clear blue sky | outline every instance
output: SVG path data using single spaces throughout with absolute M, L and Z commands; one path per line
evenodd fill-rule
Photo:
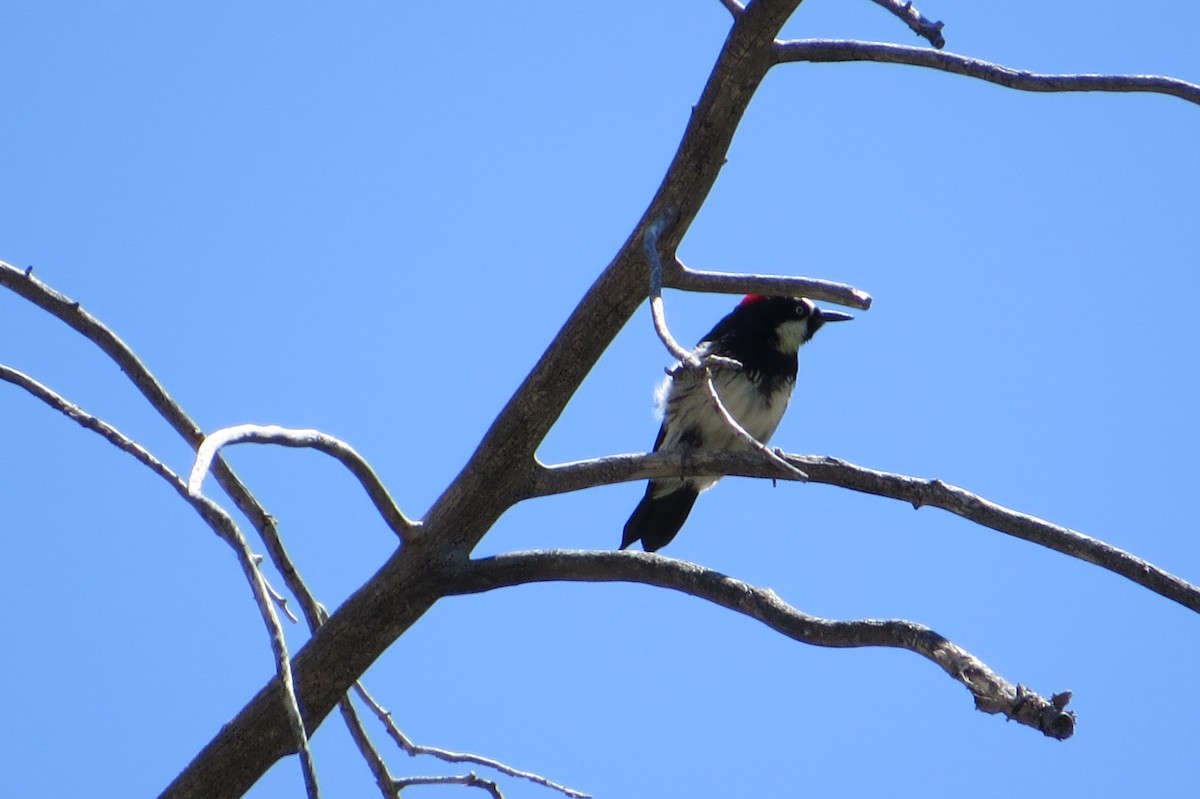
M 345 439 L 370 459 L 410 515 L 425 513 L 576 302 L 623 241 L 655 191 L 730 23 L 719 2 L 502 4 L 107 3 L 10 3 L 1 8 L 0 259 L 25 266 L 114 327 L 207 430 L 244 421 L 315 427 Z M 850 282 L 874 294 L 875 309 L 820 335 L 801 360 L 802 389 L 773 443 L 948 482 L 1122 546 L 1191 581 L 1200 580 L 1200 525 L 1196 522 L 1200 215 L 1200 108 L 1163 95 L 1032 95 L 906 66 L 792 64 L 771 74 L 745 118 L 719 182 L 680 252 L 692 267 L 802 274 Z M 1190 795 L 1195 794 L 1200 618 L 1112 574 L 935 511 L 828 488 L 731 479 L 707 493 L 669 553 L 771 588 L 804 611 L 835 618 L 902 617 L 928 624 L 1039 693 L 1074 690 L 1079 733 L 1065 744 L 973 710 L 968 692 L 911 653 L 809 649 L 695 599 L 643 587 L 572 585 L 529 587 L 440 603 L 370 670 L 367 682 L 417 741 L 485 754 L 602 796 Z M 10 386 L 0 386 L 0 500 L 6 533 L 0 580 L 5 626 L 0 772 L 14 797 L 61 792 L 65 777 L 97 798 L 157 793 L 272 674 L 263 627 L 232 555 L 164 484 L 125 455 Z M 946 21 L 947 49 L 1036 71 L 1159 73 L 1200 81 L 1196 5 L 931 1 L 922 10 Z M 394 542 L 347 474 L 315 453 L 252 447 L 231 459 L 274 516 L 312 587 L 333 608 L 381 564 Z M 0 292 L 0 361 L 29 372 L 186 470 L 188 452 L 99 351 L 16 297 Z M 540 452 L 551 462 L 647 449 L 656 433 L 650 394 L 668 360 L 642 308 L 595 369 Z M 484 540 L 479 553 L 550 547 L 611 549 L 642 488 L 631 483 L 517 506 Z M 808 0 L 786 33 L 918 43 L 896 20 L 866 0 Z M 374 788 L 337 718 L 315 735 L 318 772 L 328 796 L 371 796 Z M 667 314 L 679 339 L 695 341 L 735 298 L 670 294 Z M 254 798 L 302 795 L 298 766 L 285 760 L 253 789 Z M 395 756 L 397 773 L 457 772 Z M 508 781 L 508 797 L 553 797 L 544 789 Z M 416 798 L 468 789 L 422 788 Z

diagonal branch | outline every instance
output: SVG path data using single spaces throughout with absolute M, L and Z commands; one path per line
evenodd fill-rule
M 1146 92 L 1168 94 L 1200 105 L 1200 86 L 1177 78 L 1152 75 L 1044 74 L 1015 69 L 982 60 L 945 52 L 887 43 L 826 39 L 802 39 L 776 43 L 775 48 L 776 63 L 803 62 L 826 63 L 833 62 L 866 61 L 920 66 L 975 78 L 1018 90 L 1034 92 Z
M 902 20 L 916 35 L 929 41 L 931 45 L 939 50 L 945 46 L 945 39 L 942 33 L 944 22 L 932 22 L 914 7 L 912 0 L 908 0 L 902 3 L 898 0 L 871 0 Z
M 1068 739 L 1074 733 L 1074 714 L 1064 710 L 1063 694 L 1047 699 L 1008 682 L 975 656 L 925 626 L 902 620 L 835 621 L 811 616 L 792 607 L 768 589 L 759 588 L 698 565 L 651 553 L 550 550 L 507 554 L 464 562 L 461 568 L 446 577 L 448 594 L 476 593 L 511 586 L 545 581 L 634 582 L 680 591 L 754 618 L 795 641 L 825 647 L 889 647 L 905 649 L 932 661 L 972 693 L 978 710 L 1004 716 L 1060 740 Z
M 720 397 L 714 383 L 711 369 L 705 368 L 703 377 L 708 398 L 726 426 L 743 442 L 753 451 L 758 452 L 762 457 L 786 470 L 792 475 L 792 480 L 807 481 L 807 474 L 787 461 L 779 454 L 760 441 L 746 429 L 730 412 Z
M 188 482 L 188 492 L 198 496 L 203 481 L 220 449 L 226 446 L 241 443 L 275 444 L 288 447 L 312 448 L 337 459 L 356 477 L 389 527 L 403 540 L 407 539 L 414 525 L 398 508 L 385 487 L 368 463 L 352 447 L 338 439 L 313 429 L 293 429 L 272 425 L 245 424 L 220 429 L 206 437 L 198 450 Z
M 804 470 L 809 482 L 826 484 L 911 503 L 916 509 L 925 506 L 937 507 L 994 530 L 1034 543 L 1104 568 L 1200 614 L 1200 588 L 1128 552 L 1074 530 L 1011 509 L 937 479 L 924 479 L 861 467 L 835 458 L 786 454 L 787 462 Z M 755 452 L 701 450 L 688 453 L 686 459 L 677 454 L 623 455 L 541 467 L 531 498 L 626 481 L 686 475 L 734 475 L 774 479 L 797 480 L 796 476 Z
M 314 763 L 298 702 L 290 659 L 282 627 L 273 607 L 273 597 L 278 596 L 270 587 L 258 564 L 258 560 L 232 518 L 218 505 L 205 497 L 191 495 L 181 478 L 140 445 L 106 422 L 86 412 L 46 386 L 19 371 L 0 364 L 0 378 L 20 387 L 85 428 L 97 433 L 122 451 L 132 456 L 169 484 L 233 550 L 245 577 L 250 586 L 267 630 L 275 659 L 278 678 L 283 687 L 287 719 L 298 748 L 307 794 L 311 799 L 319 797 Z
M 384 708 L 367 691 L 360 681 L 355 684 L 354 690 L 384 725 L 389 735 L 402 750 L 411 757 L 426 755 L 451 763 L 466 763 L 486 767 L 508 776 L 525 780 L 562 793 L 571 799 L 592 799 L 591 795 L 560 784 L 534 773 L 520 770 L 494 759 L 469 753 L 459 752 L 414 743 L 397 725 L 391 713 Z
M 83 309 L 78 301 L 72 300 L 44 283 L 32 274 L 32 268 L 23 270 L 0 260 L 0 284 L 59 319 L 101 349 L 133 383 L 154 410 L 195 450 L 203 440 L 203 432 L 129 347 L 116 333 Z M 212 471 L 219 484 L 258 532 L 272 561 L 290 591 L 297 597 L 310 628 L 319 624 L 316 601 L 294 565 L 275 528 L 275 521 L 222 459 L 216 458 Z

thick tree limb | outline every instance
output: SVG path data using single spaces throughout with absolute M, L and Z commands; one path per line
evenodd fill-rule
M 1074 530 L 1008 508 L 937 479 L 924 479 L 861 467 L 836 458 L 787 454 L 786 461 L 804 471 L 809 482 L 822 483 L 907 502 L 917 508 L 928 506 L 941 508 L 978 524 L 1094 564 L 1126 578 L 1200 614 L 1200 588 L 1128 552 Z M 676 454 L 623 455 L 542 467 L 530 497 L 561 493 L 624 481 L 688 475 L 734 475 L 796 481 L 796 476 L 758 453 L 703 450 L 688 453 L 686 457 Z
M 1200 85 L 1170 77 L 1150 75 L 1058 74 L 1034 73 L 956 54 L 887 43 L 824 39 L 804 39 L 776 43 L 776 63 L 869 61 L 920 66 L 979 79 L 1017 90 L 1035 92 L 1146 92 L 1168 94 L 1200 105 Z
M 522 584 L 551 581 L 636 582 L 675 590 L 703 599 L 758 620 L 775 630 L 799 642 L 826 647 L 891 647 L 909 650 L 935 663 L 972 693 L 979 711 L 997 713 L 1060 740 L 1072 737 L 1075 723 L 1073 714 L 1063 709 L 1066 702 L 1043 698 L 1005 680 L 973 655 L 925 626 L 901 620 L 833 621 L 805 614 L 780 599 L 774 592 L 751 585 L 698 565 L 651 553 L 629 552 L 591 552 L 551 550 L 509 554 L 469 561 L 446 578 L 448 594 L 473 593 Z

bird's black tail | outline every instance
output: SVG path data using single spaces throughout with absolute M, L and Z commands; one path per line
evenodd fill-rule
M 620 549 L 625 549 L 640 539 L 645 551 L 653 552 L 668 544 L 676 535 L 687 518 L 698 496 L 699 491 L 685 482 L 675 490 L 659 496 L 654 495 L 655 485 L 653 481 L 648 484 L 646 493 L 625 525 Z

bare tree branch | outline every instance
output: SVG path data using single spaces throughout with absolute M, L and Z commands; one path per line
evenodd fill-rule
M 942 33 L 944 22 L 932 22 L 914 7 L 911 0 L 902 3 L 897 0 L 871 0 L 902 20 L 916 35 L 929 41 L 933 47 L 940 49 L 945 46 L 945 39 Z
M 39 382 L 19 371 L 0 363 L 0 378 L 20 387 L 85 428 L 97 433 L 122 451 L 130 455 L 163 479 L 194 509 L 216 534 L 232 548 L 252 591 L 267 630 L 275 659 L 278 678 L 283 689 L 285 711 L 298 749 L 307 794 L 310 799 L 317 799 L 320 794 L 307 734 L 302 721 L 293 677 L 290 657 L 281 625 L 274 609 L 273 598 L 279 596 L 268 584 L 248 543 L 233 520 L 219 505 L 204 497 L 191 495 L 181 478 L 141 446 L 108 423 L 88 413 Z
M 0 284 L 62 321 L 100 348 L 134 384 L 153 409 L 194 449 L 199 447 L 204 437 L 201 430 L 134 353 L 130 347 L 105 325 L 81 308 L 79 303 L 52 289 L 32 274 L 32 269 L 23 270 L 0 260 Z M 222 459 L 216 458 L 212 471 L 219 484 L 258 532 L 275 567 L 280 573 L 292 594 L 297 597 L 311 629 L 319 623 L 315 614 L 318 604 L 295 567 L 276 530 L 274 520 Z
M 871 307 L 872 297 L 865 292 L 843 283 L 803 277 L 734 273 L 692 270 L 677 260 L 666 267 L 663 280 L 664 286 L 685 291 L 742 294 L 762 294 L 779 296 L 802 297 L 867 310 Z
M 1200 105 L 1200 85 L 1170 77 L 1150 75 L 1058 74 L 1034 73 L 951 53 L 887 43 L 824 39 L 802 39 L 776 43 L 776 63 L 801 62 L 827 63 L 832 62 L 865 61 L 921 66 L 992 82 L 1012 89 L 1035 92 L 1146 92 L 1168 94 Z
M 337 459 L 358 479 L 386 523 L 402 540 L 407 538 L 413 526 L 396 505 L 385 487 L 368 463 L 349 444 L 314 429 L 294 429 L 271 425 L 266 426 L 246 424 L 221 429 L 207 436 L 199 448 L 188 482 L 188 491 L 194 495 L 200 493 L 202 483 L 220 449 L 226 446 L 242 443 L 275 444 L 288 447 L 312 448 Z
M 672 257 L 713 187 L 741 118 L 770 68 L 799 54 L 775 39 L 800 0 L 756 0 L 737 16 L 684 132 L 682 141 L 659 188 L 637 225 L 497 417 L 463 469 L 422 520 L 422 534 L 397 552 L 321 626 L 294 659 L 301 705 L 309 729 L 318 726 L 368 666 L 445 593 L 445 582 L 506 509 L 531 492 L 542 476 L 534 454 L 589 371 L 646 295 L 648 265 L 642 246 L 648 226 L 669 211 L 669 219 L 660 236 L 659 251 Z M 230 797 L 240 795 L 279 758 L 293 751 L 279 684 L 275 680 L 264 687 L 212 740 L 164 792 L 167 797 Z M 1029 703 L 1018 695 L 1016 712 Z
M 804 470 L 811 483 L 822 483 L 907 502 L 918 508 L 925 506 L 941 508 L 983 526 L 1031 542 L 1096 565 L 1128 579 L 1200 614 L 1200 588 L 1126 551 L 1076 531 L 1000 505 L 937 479 L 925 479 L 864 468 L 836 458 L 785 454 L 786 461 Z M 623 455 L 542 467 L 531 497 L 560 493 L 625 481 L 689 475 L 731 475 L 790 480 L 797 478 L 757 452 L 698 450 L 683 456 L 676 454 Z
M 460 785 L 481 788 L 491 794 L 494 799 L 504 799 L 503 795 L 495 782 L 478 777 L 473 771 L 465 775 L 449 776 L 421 776 L 396 779 L 392 784 L 397 797 L 404 788 L 415 785 Z
M 666 220 L 665 214 L 647 226 L 644 238 L 644 250 L 649 267 L 650 279 L 649 300 L 653 325 L 656 333 L 668 351 L 677 361 L 691 369 L 700 369 L 700 360 L 690 351 L 679 345 L 670 332 L 665 320 L 665 314 L 661 295 L 664 269 L 658 249 L 659 238 Z
M 396 793 L 394 786 L 395 778 L 391 774 L 383 758 L 370 739 L 350 698 L 347 694 L 339 704 L 339 709 L 350 734 L 372 774 L 385 799 L 391 799 Z
M 834 621 L 808 615 L 781 600 L 772 590 L 759 588 L 698 565 L 651 553 L 633 552 L 590 552 L 552 550 L 509 554 L 469 561 L 448 577 L 448 593 L 474 593 L 523 584 L 548 581 L 635 582 L 676 590 L 757 619 L 771 628 L 799 642 L 826 647 L 891 647 L 909 650 L 932 661 L 971 692 L 980 711 L 999 714 L 1061 740 L 1071 737 L 1075 724 L 1073 715 L 1050 700 L 1011 684 L 970 653 L 925 626 L 906 621 L 888 620 Z
M 384 708 L 370 695 L 360 681 L 355 684 L 354 690 L 385 726 L 389 734 L 398 746 L 410 756 L 428 755 L 450 763 L 468 763 L 488 768 L 511 777 L 522 779 L 560 792 L 573 799 L 592 799 L 591 795 L 568 787 L 552 781 L 535 773 L 519 770 L 493 759 L 473 754 L 452 751 L 435 747 L 416 744 L 406 736 L 396 723 L 391 713 Z

